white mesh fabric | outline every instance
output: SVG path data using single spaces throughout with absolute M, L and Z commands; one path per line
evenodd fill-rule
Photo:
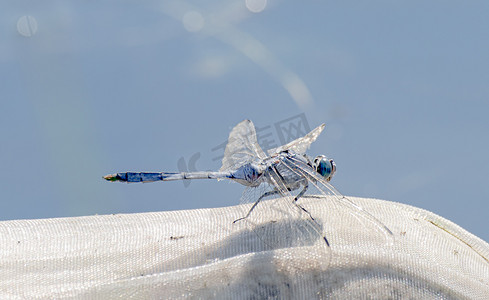
M 338 212 L 343 207 L 335 207 L 323 199 L 304 199 L 310 209 L 314 209 L 319 222 L 328 221 L 326 231 L 331 244 L 331 259 L 325 266 L 322 262 L 324 245 L 320 242 L 307 246 L 277 249 L 265 251 L 257 234 L 249 231 L 245 223 L 231 224 L 247 209 L 239 206 L 212 209 L 35 220 L 0 221 L 0 299 L 40 298 L 44 299 L 63 298 L 108 299 L 117 298 L 160 299 L 183 298 L 216 299 L 261 299 L 265 298 L 296 299 L 346 298 L 399 299 L 489 299 L 489 249 L 488 244 L 454 224 L 429 212 L 405 205 L 373 199 L 351 198 L 386 224 L 394 234 L 394 239 L 390 245 L 363 237 Z M 256 209 L 265 209 L 269 202 L 265 201 Z M 270 221 L 277 222 L 272 215 Z

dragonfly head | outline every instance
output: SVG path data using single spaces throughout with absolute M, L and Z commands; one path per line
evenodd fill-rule
M 336 170 L 336 166 L 333 160 L 329 159 L 325 156 L 324 155 L 320 155 L 315 158 L 313 162 L 313 167 L 316 171 L 318 173 L 329 182 L 333 176 Z

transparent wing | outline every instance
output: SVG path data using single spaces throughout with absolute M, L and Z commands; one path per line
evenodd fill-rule
M 303 154 L 310 146 L 312 142 L 314 142 L 323 130 L 326 124 L 322 124 L 313 130 L 303 137 L 297 139 L 285 145 L 275 148 L 268 150 L 268 154 L 271 155 L 290 149 L 299 154 Z
M 227 171 L 236 169 L 249 162 L 260 160 L 266 158 L 267 156 L 258 144 L 254 124 L 249 120 L 244 120 L 235 126 L 230 133 L 221 166 L 220 171 Z
M 342 211 L 348 211 L 349 216 L 353 218 L 351 224 L 352 228 L 357 223 L 357 228 L 361 235 L 366 239 L 370 239 L 373 237 L 378 237 L 380 242 L 387 244 L 392 244 L 393 240 L 393 234 L 389 228 L 387 227 L 379 220 L 363 208 L 338 192 L 335 188 L 303 161 L 293 157 L 289 157 L 284 163 L 289 169 L 306 178 L 312 188 L 319 193 L 319 196 L 332 200 L 335 205 L 339 205 L 346 209 Z
M 319 264 L 314 267 L 321 269 L 326 269 L 329 265 L 331 258 L 331 249 L 326 238 L 321 224 L 318 222 L 294 200 L 295 194 L 289 191 L 276 169 L 272 168 L 267 171 L 267 174 L 270 178 L 270 183 L 263 183 L 259 186 L 254 188 L 250 187 L 246 188 L 241 199 L 242 204 L 248 203 L 253 204 L 265 193 L 269 193 L 270 195 L 262 199 L 248 217 L 245 218 L 238 222 L 246 223 L 249 228 L 258 236 L 263 243 L 264 250 L 286 250 L 295 247 L 302 247 L 302 252 L 307 257 L 319 257 Z M 248 213 L 252 205 L 246 205 L 242 212 L 244 217 Z

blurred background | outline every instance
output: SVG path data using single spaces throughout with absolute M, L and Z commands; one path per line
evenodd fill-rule
M 489 117 L 489 1 L 292 1 L 260 0 L 203 1 L 18 1 L 5 4 L 0 13 L 0 65 L 1 93 L 0 122 L 0 219 L 5 220 L 190 209 L 238 205 L 243 187 L 236 183 L 204 181 L 133 184 L 110 183 L 101 179 L 104 174 L 127 171 L 155 171 L 218 170 L 229 131 L 240 121 L 250 118 L 259 129 L 259 139 L 265 149 L 289 141 L 325 122 L 326 129 L 309 151 L 310 155 L 325 154 L 335 159 L 338 169 L 332 183 L 345 195 L 385 199 L 424 208 L 451 220 L 488 242 L 489 174 Z

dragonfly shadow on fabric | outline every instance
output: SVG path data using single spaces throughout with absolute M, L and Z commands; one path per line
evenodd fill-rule
M 244 245 L 251 246 L 247 250 L 256 252 L 259 251 L 265 251 L 296 247 L 312 246 L 319 242 L 322 242 L 316 232 L 307 229 L 309 220 L 299 219 L 289 219 L 275 220 L 269 221 L 258 225 L 247 220 L 242 221 L 248 223 L 249 232 L 244 231 L 236 236 L 237 239 L 241 239 Z M 287 235 L 283 233 L 287 231 Z
M 280 233 L 285 230 L 299 228 L 308 228 L 303 224 L 304 220 L 300 220 L 282 219 L 268 222 L 258 225 L 251 231 L 244 223 L 235 230 L 231 230 L 228 235 L 218 240 L 199 247 L 195 250 L 188 250 L 181 255 L 162 263 L 159 267 L 144 271 L 142 272 L 165 272 L 201 266 L 218 261 L 230 259 L 245 255 L 273 255 L 277 251 L 285 251 L 299 247 L 302 247 L 306 253 L 312 249 L 318 256 L 317 245 L 321 244 L 319 253 L 325 255 L 324 262 L 329 263 L 329 252 L 323 252 L 328 247 L 324 247 L 318 239 L 318 235 L 311 232 L 297 232 L 291 231 L 289 235 L 284 236 Z M 178 238 L 170 237 L 176 243 L 188 243 L 189 237 L 182 237 Z M 184 248 L 192 249 L 192 246 Z M 232 227 L 231 223 L 227 230 Z M 215 216 L 215 218 L 220 218 L 220 216 Z

